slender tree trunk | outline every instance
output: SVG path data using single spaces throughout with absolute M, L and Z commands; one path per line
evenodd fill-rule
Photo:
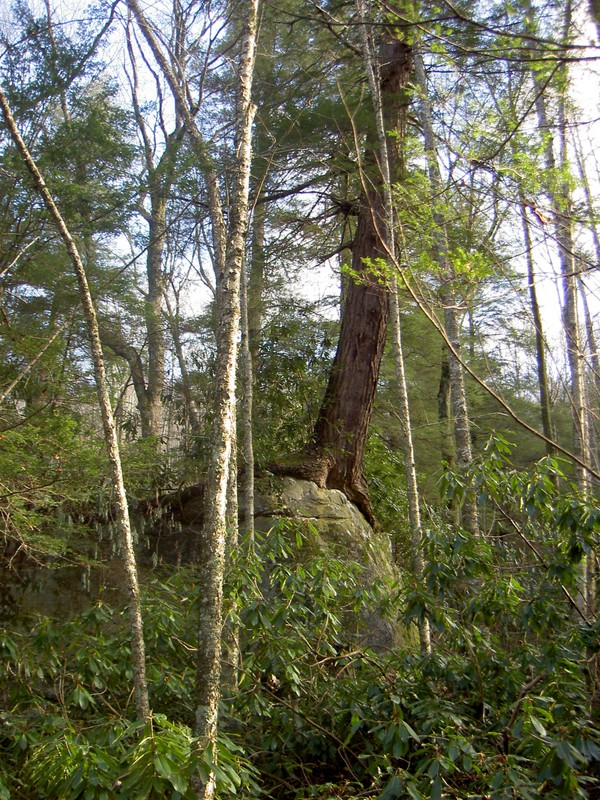
M 227 487 L 226 512 L 226 528 L 225 557 L 226 563 L 232 558 L 239 545 L 239 535 L 238 520 L 239 516 L 238 499 L 238 469 L 236 411 L 234 405 L 234 413 L 232 427 L 232 438 Z M 240 649 L 239 626 L 234 619 L 227 620 L 223 611 L 222 635 L 221 640 L 221 678 L 220 685 L 221 689 L 233 693 L 237 690 L 239 677 Z
M 253 385 L 254 381 L 253 364 L 250 342 L 250 337 L 247 281 L 245 275 L 242 275 L 241 286 L 241 361 L 242 393 L 239 416 L 242 444 L 241 498 L 240 508 L 241 514 L 241 533 L 251 541 L 253 537 L 254 525 L 254 461 L 253 438 Z
M 411 425 L 410 408 L 408 395 L 402 339 L 400 311 L 399 307 L 397 285 L 391 299 L 392 311 L 392 329 L 394 345 L 394 352 L 399 398 L 399 416 L 401 424 L 404 455 L 404 462 L 407 485 L 408 506 L 413 554 L 413 568 L 418 580 L 422 579 L 425 564 L 423 559 L 422 542 L 422 528 L 420 502 Z M 421 652 L 425 654 L 430 654 L 432 649 L 431 642 L 431 633 L 429 619 L 425 615 L 419 622 L 419 633 Z
M 454 463 L 455 459 L 453 440 L 453 429 L 451 415 L 450 384 L 450 376 L 449 353 L 447 345 L 443 343 L 441 349 L 440 376 L 437 397 L 438 419 L 440 427 L 440 446 L 442 461 L 451 467 Z
M 261 192 L 259 192 L 253 215 L 250 267 L 248 271 L 247 292 L 248 344 L 252 360 L 253 375 L 256 375 L 258 368 L 261 333 L 264 311 L 265 253 L 265 227 L 268 203 L 261 201 Z
M 215 405 L 217 409 L 205 499 L 205 521 L 203 535 L 204 541 L 211 544 L 212 556 L 203 567 L 203 588 L 205 593 L 201 601 L 201 614 L 199 623 L 196 692 L 196 731 L 199 746 L 203 751 L 216 737 L 220 684 L 223 574 L 227 535 L 227 490 L 235 422 L 235 392 L 238 337 L 240 330 L 240 285 L 243 269 L 248 218 L 248 206 L 251 157 L 251 133 L 255 109 L 251 101 L 251 93 L 256 44 L 257 0 L 248 0 L 244 4 L 244 19 L 238 77 L 235 119 L 236 140 L 235 147 L 236 154 L 227 241 L 223 271 L 217 286 L 217 351 Z M 209 798 L 215 793 L 210 780 L 199 790 L 199 798 Z
M 595 332 L 587 298 L 587 293 L 583 277 L 579 276 L 579 292 L 584 313 L 585 325 L 591 372 L 591 379 L 588 383 L 588 391 L 591 395 L 588 402 L 589 420 L 588 428 L 590 439 L 590 453 L 597 470 L 599 465 L 598 443 L 600 442 L 600 360 Z M 580 181 L 583 188 L 586 200 L 588 218 L 593 221 L 590 227 L 593 240 L 596 263 L 600 265 L 600 234 L 595 219 L 594 207 L 592 194 L 579 139 L 577 139 L 575 149 L 578 165 Z
M 204 141 L 187 101 L 188 94 L 166 57 L 137 0 L 126 0 L 172 91 L 178 112 L 193 143 L 206 183 L 212 227 L 215 268 L 217 276 L 217 348 L 215 402 L 216 414 L 205 495 L 205 519 L 200 544 L 204 554 L 197 566 L 201 588 L 196 671 L 195 723 L 197 751 L 203 753 L 214 744 L 217 728 L 220 691 L 223 612 L 223 582 L 227 537 L 227 500 L 235 420 L 235 386 L 238 336 L 240 328 L 240 311 L 239 296 L 247 227 L 252 125 L 255 110 L 250 99 L 256 47 L 257 0 L 247 0 L 239 6 L 244 16 L 238 75 L 235 120 L 235 158 L 228 229 L 226 229 L 217 179 Z M 213 797 L 215 789 L 214 774 L 206 780 L 198 781 L 197 794 L 203 800 Z
M 18 384 L 24 379 L 43 356 L 62 332 L 73 322 L 74 313 L 70 313 L 60 325 L 51 333 L 46 341 L 38 351 L 36 355 L 28 361 L 6 388 L 0 391 L 0 403 L 1 405 Z
M 590 12 L 592 18 L 595 24 L 598 38 L 600 39 L 600 0 L 589 0 L 589 4 Z
M 146 386 L 143 361 L 137 349 L 126 340 L 124 334 L 116 325 L 111 327 L 100 321 L 99 325 L 101 341 L 104 346 L 109 348 L 117 355 L 124 359 L 129 366 L 131 380 L 136 397 L 138 410 L 140 415 L 141 431 L 142 437 L 148 434 L 148 421 L 146 409 Z
M 566 342 L 570 379 L 570 398 L 573 427 L 573 448 L 578 460 L 575 464 L 575 477 L 578 486 L 584 495 L 589 492 L 591 484 L 589 472 L 585 465 L 590 465 L 590 450 L 585 385 L 584 354 L 581 340 L 572 226 L 573 207 L 570 187 L 564 178 L 557 180 L 559 169 L 562 176 L 569 173 L 569 161 L 567 135 L 567 92 L 568 80 L 567 67 L 564 63 L 561 67 L 562 84 L 558 96 L 558 141 L 556 141 L 548 120 L 545 96 L 542 92 L 538 75 L 533 71 L 533 79 L 538 91 L 536 107 L 540 131 L 545 138 L 545 162 L 549 178 L 547 192 L 550 199 L 561 274 L 562 304 L 562 321 Z M 582 597 L 584 614 L 593 616 L 595 605 L 595 553 L 591 552 L 586 559 L 582 571 Z M 571 23 L 571 4 L 567 1 L 564 12 L 563 41 L 567 41 Z M 554 146 L 558 147 L 558 165 L 555 155 Z
M 546 362 L 546 347 L 541 313 L 537 295 L 535 269 L 532 247 L 530 227 L 526 212 L 526 203 L 521 190 L 520 195 L 521 218 L 525 245 L 530 303 L 534 325 L 536 358 L 536 364 L 540 402 L 540 408 L 543 434 L 546 438 L 545 447 L 548 455 L 553 455 L 555 451 L 550 442 L 553 438 L 553 430 L 551 416 L 550 394 Z
M 164 253 L 167 241 L 167 219 L 168 199 L 174 178 L 176 158 L 183 140 L 183 127 L 180 123 L 178 113 L 174 128 L 169 134 L 163 129 L 165 144 L 160 158 L 156 161 L 153 137 L 149 132 L 138 100 L 138 82 L 136 62 L 128 25 L 126 32 L 127 44 L 132 72 L 131 87 L 133 111 L 142 142 L 150 204 L 149 212 L 140 207 L 140 211 L 148 226 L 148 242 L 146 252 L 147 297 L 145 303 L 145 317 L 147 348 L 147 377 L 142 408 L 138 394 L 143 437 L 161 436 L 163 424 L 163 396 L 165 385 L 165 365 L 166 355 L 163 307 L 165 294 Z
M 148 292 L 145 304 L 145 310 L 148 356 L 148 364 L 146 398 L 146 429 L 142 434 L 146 436 L 161 436 L 163 420 L 163 403 L 162 398 L 165 385 L 165 346 L 163 308 L 165 285 L 163 270 L 163 255 L 167 230 L 166 214 L 167 210 L 167 201 L 166 186 L 151 193 L 151 211 L 149 221 L 149 238 L 146 265 Z
M 588 428 L 590 457 L 593 461 L 597 472 L 600 468 L 598 453 L 600 412 L 600 362 L 596 335 L 587 297 L 587 290 L 580 275 L 578 282 L 579 294 L 584 315 L 587 345 L 587 352 L 589 360 L 589 366 L 587 370 L 586 390 L 588 415 Z
M 566 341 L 570 378 L 570 396 L 573 424 L 574 450 L 581 462 L 586 463 L 588 459 L 587 419 L 585 412 L 585 401 L 583 359 L 578 314 L 576 276 L 572 230 L 572 201 L 569 188 L 565 182 L 557 189 L 553 187 L 557 166 L 554 150 L 554 137 L 549 134 L 550 128 L 547 116 L 545 96 L 540 92 L 536 105 L 540 130 L 546 141 L 545 154 L 546 166 L 550 179 L 547 191 L 550 199 L 561 274 L 562 304 L 562 318 Z M 569 169 L 566 134 L 565 99 L 563 90 L 559 99 L 559 136 L 560 168 L 565 170 Z M 580 488 L 585 489 L 589 483 L 585 468 L 576 463 L 576 477 Z
M 138 579 L 125 489 L 124 485 L 117 433 L 111 405 L 96 313 L 82 260 L 74 241 L 50 193 L 17 128 L 4 93 L 0 90 L 0 105 L 4 119 L 15 145 L 19 151 L 33 179 L 35 185 L 65 244 L 76 275 L 82 304 L 86 320 L 106 446 L 112 473 L 112 486 L 115 497 L 115 507 L 129 597 L 129 624 L 131 644 L 135 705 L 138 718 L 144 720 L 150 717 L 145 664 L 145 650 Z
M 179 306 L 178 301 L 175 309 L 173 309 L 167 295 L 165 295 L 165 304 L 168 316 L 168 324 L 177 362 L 181 375 L 181 380 L 182 390 L 185 402 L 186 412 L 192 432 L 198 432 L 200 425 L 200 416 L 195 400 L 182 342 L 179 321 Z
M 449 345 L 448 364 L 450 394 L 454 420 L 454 431 L 457 467 L 462 474 L 466 474 L 472 463 L 471 433 L 463 370 L 459 357 L 461 350 L 460 317 L 461 310 L 452 286 L 456 278 L 450 261 L 446 225 L 443 213 L 435 210 L 433 216 L 435 228 L 436 254 L 442 273 L 442 284 L 440 294 L 444 309 L 444 326 Z M 428 94 L 427 80 L 421 52 L 415 47 L 414 55 L 415 79 L 420 92 L 421 108 L 421 118 L 423 129 L 425 150 L 428 161 L 428 168 L 434 204 L 443 193 L 442 179 L 437 157 L 432 115 Z M 472 492 L 468 491 L 465 498 L 462 513 L 465 528 L 476 534 L 480 531 L 477 506 Z

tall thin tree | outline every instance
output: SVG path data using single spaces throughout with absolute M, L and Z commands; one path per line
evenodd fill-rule
M 4 93 L 0 88 L 0 107 L 4 120 L 16 147 L 20 153 L 39 193 L 64 242 L 76 275 L 80 297 L 86 321 L 104 433 L 104 438 L 111 467 L 116 516 L 122 551 L 122 561 L 125 573 L 129 597 L 129 622 L 136 712 L 139 719 L 146 720 L 150 715 L 145 663 L 145 649 L 137 569 L 121 462 L 117 431 L 111 404 L 95 306 L 91 294 L 84 265 L 74 240 L 32 156 L 19 131 Z

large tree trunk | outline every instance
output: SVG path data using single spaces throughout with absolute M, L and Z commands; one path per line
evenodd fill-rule
M 386 338 L 389 304 L 388 280 L 376 263 L 378 259 L 387 261 L 385 192 L 386 188 L 379 157 L 379 145 L 374 131 L 368 131 L 362 176 L 363 191 L 359 209 L 357 229 L 352 251 L 351 277 L 346 290 L 337 349 L 325 394 L 311 440 L 300 455 L 273 465 L 276 472 L 312 480 L 322 487 L 341 489 L 371 523 L 375 520 L 363 472 L 363 457 Z M 410 69 L 410 48 L 402 41 L 392 40 L 381 47 L 380 87 L 386 121 L 396 127 L 402 100 L 401 92 L 408 80 Z

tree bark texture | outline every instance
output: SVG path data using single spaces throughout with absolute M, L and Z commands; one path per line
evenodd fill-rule
M 216 739 L 221 670 L 221 648 L 223 621 L 223 580 L 228 532 L 227 500 L 232 452 L 235 436 L 236 371 L 240 328 L 240 286 L 243 270 L 248 217 L 252 130 L 255 108 L 251 101 L 251 93 L 256 47 L 258 0 L 249 0 L 244 5 L 244 17 L 238 75 L 235 121 L 235 168 L 226 248 L 223 268 L 217 282 L 217 351 L 215 405 L 217 412 L 214 426 L 205 499 L 205 521 L 203 537 L 210 549 L 210 555 L 203 567 L 203 595 L 200 601 L 196 691 L 196 731 L 199 747 L 204 749 Z M 209 781 L 200 790 L 199 797 L 205 798 L 213 795 Z
M 369 522 L 374 523 L 374 516 L 363 471 L 363 458 L 386 337 L 389 312 L 389 290 L 387 277 L 373 263 L 378 259 L 388 262 L 389 251 L 386 241 L 387 223 L 385 197 L 386 188 L 381 167 L 376 131 L 370 130 L 367 138 L 362 176 L 363 191 L 360 203 L 357 228 L 352 251 L 351 277 L 346 288 L 338 344 L 327 387 L 311 440 L 296 459 L 285 460 L 273 466 L 276 472 L 312 480 L 322 487 L 340 489 L 360 509 Z M 402 41 L 392 40 L 381 48 L 380 88 L 386 122 L 393 119 L 396 126 L 403 98 L 402 90 L 406 85 L 410 70 L 410 48 Z
M 240 504 L 241 520 L 241 534 L 253 539 L 254 523 L 254 458 L 253 435 L 253 392 L 254 374 L 250 338 L 248 298 L 248 283 L 244 274 L 240 285 L 241 327 L 241 338 L 240 369 L 242 381 L 242 395 L 240 404 L 239 423 L 242 444 L 241 451 L 243 468 L 241 472 L 241 500 Z
M 149 238 L 146 263 L 148 287 L 145 310 L 148 356 L 148 366 L 146 396 L 146 436 L 161 436 L 163 418 L 162 397 L 165 386 L 165 345 L 163 311 L 164 282 L 163 265 L 163 253 L 166 240 L 167 225 L 166 221 L 167 201 L 167 194 L 162 186 L 159 191 L 153 192 L 151 198 L 151 213 L 148 221 L 149 229 Z

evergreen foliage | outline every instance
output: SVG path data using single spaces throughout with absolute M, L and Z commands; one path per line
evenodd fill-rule
M 223 682 L 217 740 L 197 749 L 198 621 L 211 542 L 198 544 L 202 559 L 140 557 L 150 719 L 136 720 L 126 597 L 118 573 L 115 496 L 102 441 L 84 320 L 68 258 L 4 124 L 0 135 L 0 800 L 189 800 L 214 776 L 217 798 L 289 800 L 517 800 L 600 798 L 600 624 L 597 614 L 600 476 L 598 331 L 597 76 L 587 0 L 518 0 L 321 3 L 263 3 L 253 91 L 255 117 L 245 260 L 252 373 L 254 462 L 260 470 L 311 445 L 346 303 L 361 203 L 374 188 L 391 196 L 394 251 L 361 260 L 380 290 L 397 290 L 422 522 L 412 530 L 404 439 L 391 341 L 382 364 L 363 467 L 378 524 L 390 539 L 396 580 L 365 578 L 364 565 L 313 551 L 310 522 L 293 521 L 237 542 L 233 470 L 229 471 Z M 60 8 L 17 1 L 0 19 L 0 88 L 81 252 L 99 317 L 127 493 L 140 551 L 161 535 L 201 536 L 172 510 L 187 488 L 202 493 L 221 404 L 214 401 L 223 281 L 219 234 L 229 241 L 239 145 L 234 123 L 243 3 L 144 4 L 182 94 L 179 99 L 132 18 L 117 19 L 118 5 L 82 4 L 75 21 Z M 398 162 L 392 187 L 380 185 L 375 138 L 374 103 L 365 65 L 364 28 L 374 53 L 387 36 L 421 54 L 426 78 L 403 89 L 404 120 L 385 137 Z M 461 465 L 447 364 L 455 343 L 460 351 L 472 459 Z M 377 618 L 410 634 L 391 650 L 368 646 L 368 621 Z M 541 435 L 541 355 L 545 355 L 551 437 Z M 44 608 L 34 589 L 51 582 L 62 590 L 58 608 Z M 477 536 L 459 518 L 469 501 L 480 515 Z M 431 652 L 419 652 L 416 632 L 431 629 Z M 455 313 L 459 338 L 450 343 L 444 315 Z M 532 287 L 542 302 L 541 324 L 534 321 Z M 576 316 L 577 347 L 569 339 L 568 312 Z M 423 107 L 430 111 L 433 142 L 428 143 Z M 238 376 L 238 441 L 244 391 Z M 238 454 L 239 482 L 250 470 Z
M 223 699 L 217 766 L 218 797 L 486 797 L 586 797 L 597 786 L 600 749 L 589 693 L 590 650 L 598 631 L 574 615 L 564 590 L 574 588 L 582 550 L 599 535 L 599 514 L 574 493 L 555 507 L 554 464 L 545 461 L 531 471 L 506 473 L 507 444 L 497 440 L 476 470 L 483 503 L 500 503 L 506 518 L 518 520 L 523 538 L 505 530 L 479 540 L 430 517 L 424 545 L 427 565 L 424 586 L 362 584 L 360 566 L 304 552 L 305 534 L 299 526 L 277 527 L 249 554 L 241 548 L 227 577 L 228 625 L 238 625 L 244 655 L 237 689 Z M 19 798 L 189 797 L 194 763 L 191 734 L 194 634 L 193 571 L 183 569 L 164 580 L 157 575 L 145 586 L 144 609 L 153 720 L 143 728 L 131 720 L 130 669 L 123 612 L 100 601 L 68 622 L 34 616 L 22 629 L 2 632 L 3 796 Z M 403 652 L 376 652 L 361 645 L 359 618 L 374 611 L 410 624 L 427 612 L 435 632 L 434 654 L 421 657 L 412 648 Z M 523 544 L 524 537 L 544 554 L 539 560 Z M 448 480 L 447 491 L 461 491 L 457 482 Z

